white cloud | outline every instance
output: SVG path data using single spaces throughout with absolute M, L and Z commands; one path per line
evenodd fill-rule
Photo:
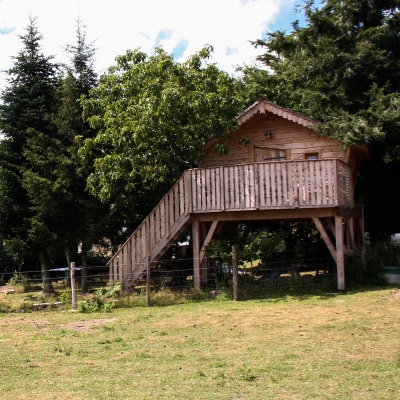
M 75 42 L 76 21 L 79 15 L 87 27 L 87 41 L 94 41 L 98 50 L 96 54 L 96 69 L 102 71 L 114 64 L 115 57 L 125 53 L 127 49 L 140 48 L 147 53 L 151 53 L 156 45 L 162 45 L 167 52 L 175 51 L 179 62 L 184 60 L 207 44 L 213 45 L 215 49 L 212 61 L 217 63 L 219 67 L 229 72 L 234 70 L 234 65 L 251 62 L 259 52 L 250 45 L 249 40 L 254 40 L 261 37 L 262 33 L 274 20 L 282 7 L 295 4 L 293 0 L 146 0 L 65 0 L 0 0 L 0 40 L 0 71 L 12 67 L 12 59 L 22 47 L 19 35 L 23 34 L 29 19 L 29 14 L 36 16 L 39 30 L 43 36 L 42 44 L 45 55 L 55 55 L 57 61 L 66 63 L 67 59 L 61 47 Z M 0 73 L 0 89 L 4 87 L 5 73 Z

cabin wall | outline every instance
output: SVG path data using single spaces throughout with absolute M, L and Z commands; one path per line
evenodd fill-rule
M 213 145 L 210 145 L 205 151 L 206 159 L 198 166 L 202 168 L 208 167 L 232 165 L 237 164 L 257 162 L 256 156 L 257 148 L 261 148 L 265 147 L 269 148 L 286 150 L 286 160 L 305 160 L 305 153 L 318 153 L 318 159 L 324 159 L 337 158 L 346 162 L 350 161 L 349 151 L 341 149 L 337 142 L 316 133 L 308 128 L 268 112 L 264 114 L 259 114 L 242 124 L 239 131 L 232 134 L 228 144 L 229 150 L 229 154 L 220 156 L 213 149 Z M 249 147 L 239 143 L 241 137 L 247 138 L 250 142 Z M 267 138 L 264 134 L 268 131 L 272 132 L 273 138 Z

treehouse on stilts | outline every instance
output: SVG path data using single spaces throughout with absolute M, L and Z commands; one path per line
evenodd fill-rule
M 279 106 L 261 98 L 237 117 L 240 131 L 231 133 L 228 143 L 229 154 L 219 155 L 212 148 L 219 140 L 211 138 L 204 147 L 205 159 L 197 169 L 187 170 L 149 215 L 109 261 L 110 281 L 120 281 L 124 290 L 129 291 L 146 272 L 147 264 L 157 262 L 188 226 L 192 224 L 194 286 L 199 287 L 208 281 L 208 271 L 205 247 L 226 222 L 273 221 L 298 221 L 313 220 L 337 265 L 338 290 L 345 290 L 344 254 L 357 252 L 362 255 L 364 244 L 363 207 L 354 203 L 354 191 L 360 162 L 368 155 L 365 149 L 357 147 L 342 149 L 335 140 L 318 134 L 312 128 L 316 121 Z M 239 142 L 242 136 L 250 141 L 247 146 Z M 328 235 L 325 227 L 329 227 L 332 234 Z

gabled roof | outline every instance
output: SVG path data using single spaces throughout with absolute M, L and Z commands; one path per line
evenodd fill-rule
M 253 104 L 238 115 L 236 119 L 239 125 L 244 123 L 258 113 L 263 114 L 266 112 L 270 112 L 281 117 L 307 127 L 311 126 L 317 123 L 317 121 L 280 106 L 279 106 L 272 102 L 265 99 L 259 99 Z
M 278 105 L 268 100 L 261 98 L 254 103 L 242 112 L 235 118 L 239 125 L 241 125 L 248 120 L 258 113 L 263 114 L 270 112 L 281 117 L 293 122 L 297 123 L 306 127 L 310 127 L 317 123 L 317 121 L 285 108 Z M 220 138 L 212 137 L 207 140 L 203 148 L 205 150 L 213 145 L 218 142 Z

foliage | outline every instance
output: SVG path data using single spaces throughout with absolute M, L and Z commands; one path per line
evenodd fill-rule
M 9 279 L 8 284 L 9 285 L 14 287 L 15 288 L 21 289 L 25 292 L 30 290 L 31 285 L 31 281 L 29 277 L 28 276 L 17 271 L 15 271 L 13 276 Z
M 362 262 L 361 258 L 357 256 L 346 256 L 345 260 L 346 270 L 346 281 L 348 285 L 380 285 L 385 284 L 386 280 L 383 274 L 383 268 L 386 266 L 396 266 L 400 265 L 400 246 L 387 241 L 385 242 L 379 242 L 368 244 L 366 248 L 365 261 L 365 266 Z
M 400 72 L 399 68 L 400 54 L 400 0 L 377 0 L 372 2 L 365 0 L 325 0 L 317 8 L 312 0 L 306 0 L 298 10 L 306 15 L 307 26 L 303 28 L 294 22 L 292 32 L 277 31 L 268 33 L 265 39 L 255 40 L 253 44 L 266 50 L 259 60 L 265 68 L 261 69 L 256 66 L 242 67 L 243 81 L 249 102 L 264 96 L 277 103 L 321 121 L 316 127 L 317 131 L 338 140 L 344 147 L 355 145 L 366 145 L 370 147 L 373 159 L 365 168 L 360 197 L 367 199 L 366 213 L 369 232 L 374 236 L 390 234 L 400 229 L 400 213 L 385 215 L 386 203 L 394 204 L 389 209 L 395 210 L 394 202 L 400 192 L 397 178 L 400 160 L 400 116 L 399 112 Z M 386 186 L 387 197 L 383 199 L 377 187 Z
M 236 245 L 238 249 L 239 264 L 243 264 L 247 262 L 261 260 L 262 262 L 283 260 L 288 257 L 287 249 L 294 250 L 288 258 L 303 259 L 304 257 L 303 249 L 317 241 L 318 233 L 309 224 L 303 223 L 291 223 L 286 225 L 272 226 L 265 228 L 259 228 L 241 224 L 224 229 L 223 233 L 218 235 L 206 246 L 207 253 L 211 258 L 215 258 L 224 262 L 230 264 L 232 259 L 232 245 Z
M 39 255 L 41 260 L 45 290 L 51 292 L 52 288 L 48 278 L 48 247 L 54 244 L 55 235 L 46 225 L 40 202 L 32 203 L 32 194 L 39 192 L 44 195 L 42 200 L 44 205 L 48 203 L 47 189 L 57 190 L 57 188 L 45 186 L 45 182 L 35 175 L 35 166 L 43 161 L 42 155 L 46 152 L 45 146 L 54 139 L 54 131 L 49 122 L 49 118 L 55 107 L 55 93 L 58 82 L 57 66 L 51 62 L 51 57 L 46 57 L 41 51 L 40 42 L 42 38 L 38 31 L 35 19 L 31 18 L 25 34 L 20 37 L 24 47 L 14 59 L 14 66 L 7 72 L 9 86 L 1 93 L 0 118 L 0 129 L 4 137 L 0 144 L 0 233 L 7 252 L 21 265 L 32 254 Z M 53 208 L 51 217 L 55 217 Z M 39 150 L 36 155 L 35 150 Z
M 115 305 L 115 300 L 121 293 L 121 287 L 120 283 L 115 283 L 117 284 L 111 285 L 107 290 L 102 289 L 98 290 L 92 294 L 87 295 L 84 299 L 78 302 L 78 311 L 84 313 L 88 313 L 100 311 L 104 311 L 109 312 Z
M 148 56 L 139 50 L 129 51 L 124 55 L 117 58 L 117 65 L 110 68 L 100 79 L 99 83 L 82 102 L 85 117 L 98 133 L 96 137 L 86 139 L 80 152 L 81 156 L 89 163 L 93 163 L 95 170 L 89 177 L 88 184 L 91 191 L 104 201 L 112 200 L 115 208 L 129 203 L 131 214 L 138 213 L 138 222 L 144 217 L 186 169 L 196 165 L 203 158 L 203 146 L 206 140 L 212 136 L 224 138 L 227 133 L 236 127 L 233 118 L 241 107 L 239 94 L 236 89 L 236 81 L 208 61 L 212 53 L 212 47 L 208 46 L 182 64 L 175 62 L 173 57 L 160 48 L 155 49 L 154 55 Z

